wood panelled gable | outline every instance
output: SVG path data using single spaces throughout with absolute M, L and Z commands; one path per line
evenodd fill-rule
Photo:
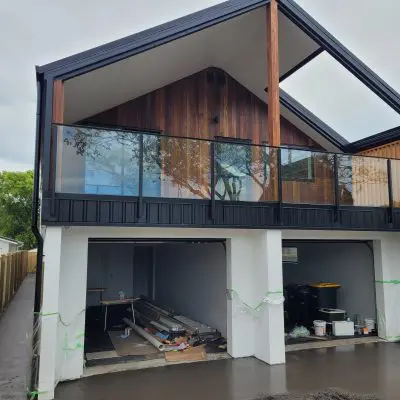
M 400 159 L 400 140 L 397 140 L 390 143 L 359 152 L 358 154 L 363 155 L 370 156 L 387 158 L 396 159 Z
M 392 179 L 393 202 L 395 207 L 400 207 L 400 140 L 397 140 L 390 143 L 366 150 L 359 153 L 360 155 L 377 157 L 381 157 L 391 159 Z M 376 189 L 372 192 L 373 196 L 373 200 L 375 200 L 377 191 Z M 382 192 L 387 194 L 387 190 Z M 378 160 L 373 160 L 376 162 Z
M 213 139 L 218 136 L 242 139 L 249 139 L 254 144 L 266 143 L 268 139 L 268 109 L 266 104 L 225 72 L 216 68 L 209 68 L 200 72 L 113 108 L 91 117 L 82 122 L 94 125 L 109 125 L 148 130 L 155 130 L 168 135 L 196 138 Z M 319 145 L 287 120 L 281 117 L 281 145 L 293 145 L 317 149 L 322 149 Z

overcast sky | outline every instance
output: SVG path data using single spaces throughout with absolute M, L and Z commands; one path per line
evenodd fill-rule
M 40 0 L 36 2 L 29 0 L 0 1 L 0 45 L 1 53 L 0 76 L 0 170 L 24 170 L 33 167 L 36 101 L 35 67 L 130 34 L 220 2 L 216 0 L 112 0 Z M 322 55 L 281 86 L 349 140 L 354 140 L 400 124 L 400 118 L 373 95 L 368 92 L 335 62 Z M 301 5 L 351 50 L 397 90 L 400 91 L 400 62 L 398 17 L 400 13 L 400 1 L 393 0 L 297 0 Z

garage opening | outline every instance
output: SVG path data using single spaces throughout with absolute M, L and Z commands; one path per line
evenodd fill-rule
M 373 252 L 372 243 L 367 241 L 340 241 L 292 240 L 283 242 L 283 277 L 285 301 L 285 341 L 288 349 L 298 349 L 289 345 L 301 345 L 297 348 L 306 348 L 305 343 L 319 342 L 323 348 L 323 342 L 347 339 L 364 339 L 368 337 L 377 335 L 377 318 L 374 277 Z
M 158 360 L 156 366 L 169 362 L 196 361 L 222 358 L 226 356 L 227 317 L 225 240 L 168 240 L 95 239 L 89 240 L 87 282 L 87 304 L 85 334 L 85 351 L 86 367 L 126 362 Z

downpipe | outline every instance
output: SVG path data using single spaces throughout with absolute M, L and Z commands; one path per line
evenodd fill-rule
M 30 383 L 28 399 L 36 398 L 38 392 L 39 372 L 40 356 L 39 352 L 40 342 L 40 319 L 43 273 L 43 238 L 38 227 L 39 220 L 40 198 L 40 174 L 41 152 L 41 115 L 42 93 L 42 80 L 37 72 L 37 102 L 36 125 L 35 154 L 32 210 L 31 219 L 31 229 L 36 239 L 37 245 L 36 275 L 34 301 L 33 327 L 32 344 L 32 353 Z

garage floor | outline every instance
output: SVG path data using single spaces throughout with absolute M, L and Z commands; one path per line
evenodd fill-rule
M 400 344 L 380 343 L 373 343 L 362 345 L 354 345 L 332 348 L 301 351 L 287 354 L 287 364 L 271 367 L 253 358 L 233 359 L 187 365 L 181 365 L 137 371 L 110 374 L 87 378 L 74 382 L 60 384 L 56 391 L 56 400 L 99 400 L 111 398 L 115 400 L 135 399 L 192 400 L 248 400 L 257 398 L 261 393 L 266 394 L 292 392 L 305 392 L 332 387 L 340 388 L 359 393 L 375 393 L 387 400 L 397 399 L 400 391 Z

